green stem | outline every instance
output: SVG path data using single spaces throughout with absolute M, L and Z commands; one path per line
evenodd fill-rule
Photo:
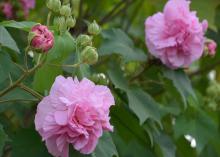
M 28 52 L 30 47 L 29 46 L 25 49 L 24 62 L 25 66 L 25 70 L 28 70 Z
M 71 65 L 65 65 L 67 64 L 60 65 L 48 63 L 47 65 L 58 67 L 64 67 L 75 68 L 80 66 L 81 64 L 82 63 L 78 63 Z
M 50 10 L 47 17 L 47 25 L 49 28 L 50 24 L 50 20 L 52 13 Z

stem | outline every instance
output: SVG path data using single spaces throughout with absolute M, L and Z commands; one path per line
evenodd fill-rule
M 60 65 L 48 63 L 47 65 L 59 67 L 65 67 L 74 68 L 78 67 L 83 63 L 77 63 L 72 65 L 68 65 L 64 64 L 65 65 Z
M 2 91 L 0 93 L 0 97 L 4 96 L 6 94 L 10 91 L 17 87 L 18 85 L 19 84 L 24 80 L 31 74 L 34 72 L 43 65 L 44 62 L 42 62 L 33 68 L 29 70 L 26 70 L 22 76 L 19 76 L 21 77 L 8 87 Z
M 10 100 L 0 100 L 0 105 L 2 103 L 15 102 L 21 101 L 22 102 L 37 102 L 40 100 L 34 99 L 14 99 Z
M 28 70 L 28 54 L 27 56 L 29 49 L 29 45 L 25 50 L 24 61 L 25 67 L 25 71 Z
M 47 17 L 47 26 L 50 26 L 50 20 L 52 13 L 50 10 Z
M 18 84 L 17 86 L 29 93 L 40 100 L 44 97 L 43 96 L 37 92 L 27 86 L 23 84 Z

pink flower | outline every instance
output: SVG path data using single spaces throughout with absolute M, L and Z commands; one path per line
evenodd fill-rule
M 35 6 L 35 0 L 20 0 L 21 5 L 23 9 L 25 17 L 27 17 L 29 14 L 30 9 L 33 9 Z
M 208 53 L 210 56 L 214 56 L 216 53 L 216 51 L 217 45 L 215 41 L 212 40 L 206 44 L 207 46 Z
M 35 117 L 35 123 L 36 129 L 40 134 L 45 141 L 49 152 L 56 157 L 68 157 L 69 143 L 77 150 L 84 154 L 89 154 L 94 151 L 97 144 L 98 140 L 102 135 L 104 131 L 113 131 L 113 128 L 109 122 L 110 119 L 109 114 L 109 109 L 114 103 L 114 99 L 110 91 L 107 86 L 96 85 L 92 82 L 85 78 L 79 82 L 76 77 L 74 80 L 71 77 L 65 78 L 61 76 L 58 76 L 55 81 L 50 92 L 49 96 L 46 97 L 39 103 L 36 116 Z
M 2 5 L 2 11 L 5 15 L 7 19 L 12 19 L 13 17 L 13 7 L 11 3 L 9 2 L 4 2 Z
M 198 59 L 202 56 L 204 47 L 204 34 L 208 26 L 207 20 L 200 23 L 196 15 L 196 12 L 191 12 L 189 8 L 190 2 L 185 0 L 169 0 L 166 5 L 164 9 L 163 13 L 157 13 L 146 20 L 145 24 L 146 40 L 146 44 L 148 47 L 151 54 L 157 58 L 159 58 L 164 64 L 173 69 L 181 67 L 187 67 L 194 61 Z
M 43 52 L 47 52 L 53 47 L 54 43 L 54 38 L 53 33 L 48 30 L 47 26 L 41 25 L 40 24 L 33 27 L 31 32 L 34 33 L 34 37 L 32 37 L 30 43 L 33 48 L 38 50 L 42 50 Z

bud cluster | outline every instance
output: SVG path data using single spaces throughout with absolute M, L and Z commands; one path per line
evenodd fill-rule
M 95 47 L 92 47 L 92 38 L 91 36 L 82 34 L 78 36 L 76 41 L 77 43 L 77 47 L 81 50 L 80 57 L 81 62 L 87 64 L 91 65 L 95 64 L 98 60 L 98 55 L 97 51 Z
M 73 13 L 73 8 L 71 6 L 70 0 L 63 0 L 63 2 L 62 4 L 60 0 L 48 0 L 47 3 L 47 7 L 55 14 L 54 18 L 53 23 L 60 32 L 63 33 L 69 29 L 74 27 L 76 23 L 76 20 Z

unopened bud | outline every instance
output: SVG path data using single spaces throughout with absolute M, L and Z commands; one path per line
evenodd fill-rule
M 59 0 L 48 0 L 47 3 L 47 7 L 51 10 L 55 12 L 59 12 L 61 5 L 61 1 Z
M 76 23 L 76 19 L 71 16 L 67 18 L 66 23 L 67 27 L 73 28 L 74 27 Z
M 93 23 L 89 24 L 88 28 L 88 32 L 93 35 L 97 35 L 101 32 L 101 28 L 100 27 L 95 20 L 94 22 L 93 20 Z
M 54 22 L 53 22 L 55 26 L 60 30 L 58 31 L 65 32 L 67 28 L 66 23 L 65 17 L 61 16 L 60 17 L 56 17 L 54 18 Z
M 40 52 L 47 52 L 53 47 L 54 43 L 54 38 L 53 34 L 47 27 L 47 26 L 42 25 L 38 24 L 33 27 L 32 28 L 31 32 L 30 32 L 28 37 L 29 43 L 32 49 L 36 50 Z
M 96 48 L 89 46 L 88 46 L 85 48 L 84 49 L 81 54 L 81 58 L 82 62 L 87 64 L 91 65 L 95 64 L 98 60 L 98 54 Z
M 82 47 L 89 46 L 93 45 L 92 44 L 92 38 L 90 36 L 86 35 L 79 35 L 79 37 L 77 39 L 77 44 Z
M 70 16 L 71 16 L 71 9 L 69 5 L 63 5 L 60 9 L 60 14 L 67 17 Z
M 65 5 L 70 3 L 70 0 L 63 0 L 63 4 Z
M 207 39 L 205 43 L 205 55 L 215 56 L 216 52 L 217 45 L 215 41 L 208 39 Z

